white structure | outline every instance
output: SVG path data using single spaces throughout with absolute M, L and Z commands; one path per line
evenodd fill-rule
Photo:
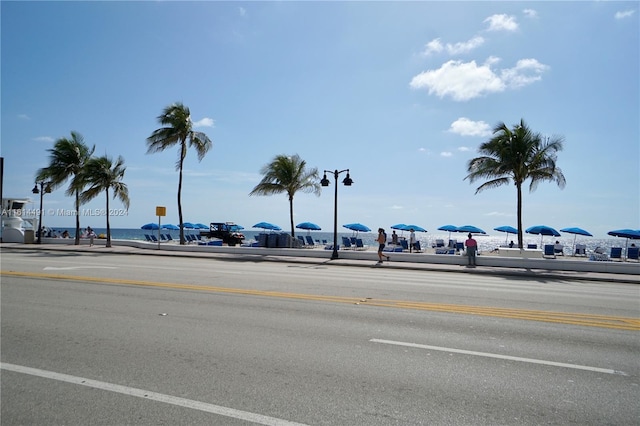
M 2 198 L 2 242 L 16 242 L 18 243 L 33 242 L 33 238 L 36 228 L 37 219 L 34 213 L 25 207 L 27 204 L 33 202 L 28 198 Z M 29 238 L 25 239 L 25 231 L 30 231 L 27 233 Z M 25 229 L 25 224 L 28 227 Z

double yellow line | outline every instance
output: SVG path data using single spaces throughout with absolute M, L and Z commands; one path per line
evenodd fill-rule
M 555 323 L 635 331 L 640 331 L 640 318 L 621 317 L 613 316 L 518 309 L 432 303 L 408 301 L 336 296 L 315 295 L 272 291 L 174 283 L 166 283 L 124 279 L 76 276 L 28 272 L 8 271 L 0 271 L 0 276 L 9 276 L 103 283 L 141 286 L 221 293 L 247 295 L 289 299 L 317 301 L 406 309 L 464 314 Z

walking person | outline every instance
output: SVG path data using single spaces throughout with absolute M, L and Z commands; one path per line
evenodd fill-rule
M 465 242 L 465 246 L 467 251 L 468 261 L 468 266 L 476 266 L 477 241 L 473 238 L 471 233 L 469 233 L 468 238 Z
M 94 239 L 96 235 L 94 231 L 93 231 L 91 227 L 87 227 L 87 235 L 89 239 L 89 243 L 92 247 L 94 243 Z
M 387 236 L 383 228 L 379 228 L 378 231 L 378 236 L 376 240 L 377 241 L 379 245 L 378 250 L 378 254 L 379 260 L 376 264 L 382 264 L 383 262 L 383 257 L 386 257 L 387 262 L 388 260 L 389 262 L 390 258 L 389 256 L 383 254 L 383 250 L 385 247 Z
M 410 231 L 409 250 L 411 254 L 412 251 L 415 247 L 416 240 L 415 231 L 412 227 L 410 230 Z

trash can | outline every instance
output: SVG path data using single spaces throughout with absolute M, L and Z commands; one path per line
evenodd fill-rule
M 33 230 L 24 230 L 24 243 L 27 244 L 33 244 L 35 241 L 35 231 Z

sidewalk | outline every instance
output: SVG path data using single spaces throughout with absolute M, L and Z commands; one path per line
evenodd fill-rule
M 441 264 L 421 262 L 399 261 L 400 262 L 388 261 L 381 265 L 376 266 L 377 257 L 373 260 L 340 258 L 331 261 L 326 256 L 320 257 L 298 256 L 289 252 L 281 251 L 276 254 L 272 252 L 264 253 L 259 252 L 249 254 L 245 253 L 233 253 L 199 252 L 184 250 L 159 250 L 155 248 L 142 248 L 115 244 L 110 249 L 102 245 L 40 244 L 0 243 L 0 250 L 23 250 L 56 251 L 103 254 L 127 254 L 178 257 L 205 258 L 218 259 L 228 261 L 263 261 L 297 263 L 315 265 L 327 265 L 378 268 L 417 270 L 437 272 L 449 272 L 535 278 L 540 279 L 571 280 L 583 280 L 621 283 L 640 284 L 640 277 L 636 275 L 625 274 L 560 270 L 486 266 L 469 267 L 457 264 Z M 303 252 L 308 255 L 308 250 Z

